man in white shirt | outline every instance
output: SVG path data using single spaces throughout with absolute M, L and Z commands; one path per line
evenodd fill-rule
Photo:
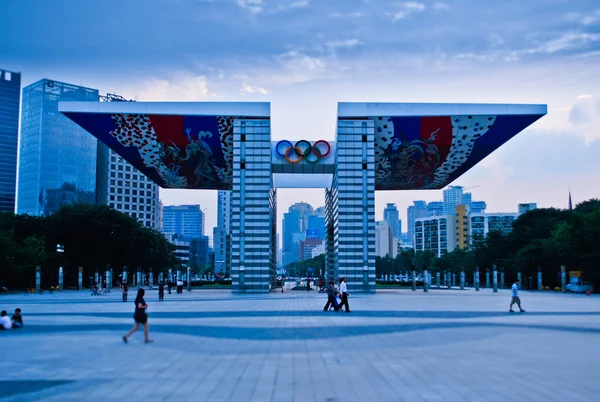
M 12 328 L 12 323 L 10 319 L 7 314 L 7 311 L 3 310 L 1 313 L 0 320 L 0 330 L 8 330 Z
M 518 287 L 519 281 L 517 278 L 517 281 L 512 285 L 511 292 L 511 301 L 510 305 L 509 312 L 516 312 L 512 309 L 512 305 L 516 303 L 520 310 L 520 312 L 525 312 L 525 310 L 521 308 L 521 304 L 520 299 L 518 293 Z
M 348 295 L 346 282 L 346 278 L 344 277 L 340 279 L 340 292 L 342 299 L 342 301 L 338 307 L 338 311 L 342 310 L 342 306 L 345 306 L 345 309 L 346 313 L 350 313 L 350 311 L 348 301 Z

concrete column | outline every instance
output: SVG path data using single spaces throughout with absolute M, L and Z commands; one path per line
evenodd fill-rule
M 83 288 L 83 278 L 82 274 L 83 270 L 83 267 L 79 267 L 78 270 L 78 290 L 82 290 Z
M 59 267 L 58 282 L 59 291 L 63 291 L 63 267 Z
M 486 268 L 486 286 L 484 287 L 489 288 L 490 286 L 490 273 L 488 268 Z
M 447 273 L 446 283 L 449 290 L 452 286 L 452 274 L 449 270 Z
M 440 288 L 440 272 L 438 272 L 440 271 L 436 272 L 436 282 L 437 288 Z
M 500 277 L 500 288 L 504 289 L 505 287 L 505 275 L 504 268 L 501 268 Z
M 478 291 L 480 290 L 479 269 L 478 267 L 477 267 L 474 273 L 474 278 L 475 290 Z
M 187 269 L 187 291 L 191 291 L 191 269 L 189 266 Z
M 126 269 L 124 269 L 122 273 L 122 281 L 124 282 L 128 280 L 128 274 Z
M 425 269 L 423 275 L 423 290 L 424 292 L 428 292 L 428 285 L 429 275 L 427 269 Z
M 416 271 L 414 270 L 412 270 L 412 290 L 415 291 L 416 291 Z
M 36 292 L 40 293 L 39 292 L 40 290 L 41 278 L 41 268 L 40 266 L 36 266 L 36 279 L 35 286 Z
M 94 279 L 96 285 L 97 284 L 99 283 L 99 273 L 97 270 L 94 275 Z
M 452 272 L 451 277 L 451 285 L 454 286 L 456 285 L 456 273 L 454 272 Z
M 496 265 L 493 265 L 493 290 L 494 292 L 498 292 L 498 281 L 497 270 Z
M 176 275 L 177 275 L 176 278 L 177 280 L 181 280 L 181 270 L 177 270 Z
M 168 280 L 169 282 L 172 281 L 172 270 L 173 269 L 169 268 L 168 273 Z
M 154 275 L 152 271 L 149 274 L 149 288 L 150 290 L 153 289 Z
M 106 275 L 107 281 L 107 285 L 106 292 L 109 294 L 112 288 L 113 278 L 113 272 L 112 268 L 111 268 L 107 270 Z
M 142 287 L 143 285 L 142 274 L 141 267 L 138 267 L 138 269 L 136 275 L 136 285 L 138 289 Z
M 464 290 L 465 284 L 465 275 L 464 270 L 461 270 L 460 275 L 460 289 L 463 290 Z
M 561 292 L 566 292 L 566 268 L 563 264 L 561 267 Z
M 542 273 L 541 268 L 538 268 L 538 272 L 537 276 L 538 280 L 538 291 L 539 291 L 543 290 L 542 277 Z
M 163 282 L 163 272 L 161 272 L 163 271 L 159 272 L 158 277 L 158 282 L 161 283 Z
M 518 281 L 519 279 L 518 286 L 518 290 L 521 290 L 522 286 L 522 276 L 521 272 L 518 272 L 517 275 Z

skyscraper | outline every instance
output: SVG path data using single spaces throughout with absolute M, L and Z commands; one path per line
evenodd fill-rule
M 15 206 L 18 136 L 18 127 L 21 85 L 21 74 L 4 70 L 0 70 L 0 211 L 10 212 L 14 212 Z
M 444 206 L 443 202 L 439 201 L 434 201 L 427 204 L 427 215 L 428 217 L 439 216 L 443 216 L 444 212 Z
M 104 144 L 100 142 L 98 143 L 96 197 L 97 203 L 101 205 L 107 205 L 136 219 L 144 226 L 159 230 L 161 222 L 160 217 L 159 187 L 124 159 Z M 100 101 L 111 102 L 128 102 L 121 95 L 108 94 L 100 97 Z
M 57 111 L 59 101 L 86 101 L 97 102 L 99 97 L 98 90 L 50 80 L 43 79 L 24 88 L 23 92 L 17 204 L 17 212 L 35 215 L 47 215 L 53 213 L 62 205 L 75 202 L 95 204 L 96 197 L 97 139 Z
M 217 211 L 217 225 L 213 230 L 213 236 L 215 259 L 215 271 L 217 272 L 230 273 L 230 261 L 231 257 L 229 248 L 230 242 L 231 201 L 231 191 L 218 190 Z
M 413 201 L 414 205 L 408 207 L 407 212 L 407 227 L 408 225 L 407 234 L 408 240 L 410 243 L 414 243 L 414 236 L 415 220 L 418 218 L 427 217 L 428 215 L 427 205 L 426 201 L 419 200 L 421 201 Z
M 394 238 L 400 238 L 402 234 L 402 228 L 401 221 L 399 218 L 399 213 L 395 204 L 389 202 L 384 210 L 384 221 L 386 221 L 390 227 Z
M 188 239 L 195 238 L 199 238 L 204 235 L 204 214 L 199 204 L 195 205 L 165 206 L 163 208 L 163 216 L 162 229 L 163 233 L 171 234 L 175 234 L 180 238 L 184 238 Z
M 464 204 L 463 191 L 463 186 L 451 186 L 443 191 L 443 215 L 456 215 L 456 205 Z

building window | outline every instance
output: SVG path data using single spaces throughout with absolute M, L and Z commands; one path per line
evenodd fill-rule
M 114 201 L 115 197 L 114 195 L 110 195 L 110 200 L 113 201 Z
M 146 186 L 147 189 L 151 189 L 151 185 L 149 182 Z
M 129 172 L 131 171 L 131 166 L 129 165 L 126 166 L 126 171 Z
M 117 209 L 121 210 L 122 208 L 122 204 L 117 204 Z
M 133 203 L 137 202 L 137 197 L 132 197 L 132 202 L 135 202 Z
M 140 196 L 144 196 L 145 194 L 144 190 L 140 190 L 139 194 Z
M 123 173 L 118 173 L 118 178 L 122 178 L 121 179 L 123 178 Z
M 126 175 L 125 173 L 125 178 L 127 179 L 131 179 L 131 174 L 127 173 Z
M 126 196 L 125 198 L 125 202 L 130 202 L 130 197 Z
M 116 172 L 111 172 L 111 175 L 110 176 L 114 178 L 116 176 L 115 173 Z
M 124 194 L 129 194 L 130 192 L 131 191 L 127 188 L 125 188 L 124 192 L 126 193 Z
M 123 202 L 122 201 L 122 196 L 118 195 L 120 196 L 117 196 L 117 201 Z M 119 208 L 121 208 L 120 206 Z

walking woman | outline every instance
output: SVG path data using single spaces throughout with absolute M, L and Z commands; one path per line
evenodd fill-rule
M 128 337 L 138 330 L 141 324 L 145 325 L 144 326 L 144 331 L 145 343 L 152 343 L 153 341 L 149 339 L 149 332 L 147 310 L 148 306 L 145 301 L 143 297 L 145 293 L 144 289 L 140 288 L 137 293 L 135 301 L 135 311 L 133 316 L 135 323 L 133 327 L 126 335 L 122 337 L 123 340 L 126 344 L 128 341 Z

